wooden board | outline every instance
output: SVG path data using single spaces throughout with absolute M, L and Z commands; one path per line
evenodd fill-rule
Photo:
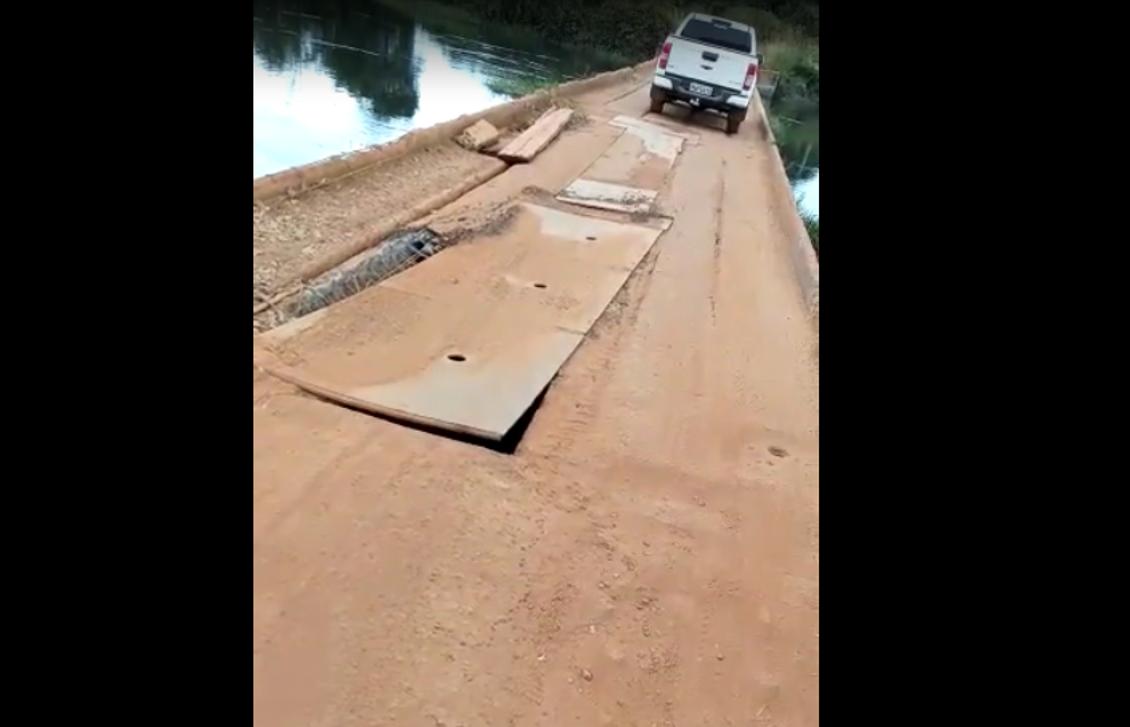
M 571 118 L 573 113 L 572 109 L 565 108 L 559 109 L 554 108 L 547 111 L 532 125 L 502 149 L 498 156 L 506 161 L 514 163 L 525 163 L 530 161 L 558 135 Z
M 503 438 L 562 366 L 668 224 L 634 225 L 589 218 L 534 205 L 520 205 L 503 229 L 461 243 L 353 297 L 319 312 L 317 320 L 308 327 L 294 326 L 287 337 L 275 340 L 278 363 L 267 366 L 273 373 L 323 397 L 384 416 L 497 441 Z
M 474 124 L 465 129 L 454 141 L 464 148 L 473 151 L 478 151 L 493 144 L 499 139 L 500 133 L 494 126 L 484 119 L 481 119 Z

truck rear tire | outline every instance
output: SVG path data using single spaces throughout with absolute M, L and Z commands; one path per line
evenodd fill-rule
M 667 98 L 667 96 L 663 90 L 653 86 L 650 92 L 650 105 L 649 109 L 651 113 L 661 114 Z
M 728 112 L 726 119 L 726 133 L 730 135 L 737 133 L 740 125 L 747 115 L 743 110 L 742 112 Z

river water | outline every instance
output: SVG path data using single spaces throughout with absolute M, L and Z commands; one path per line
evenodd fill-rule
M 576 53 L 524 33 L 480 23 L 464 13 L 431 3 L 382 3 L 375 0 L 255 0 L 254 5 L 254 177 L 258 177 L 340 153 L 391 141 L 413 129 L 426 127 L 524 95 L 539 86 L 618 67 L 627 62 L 613 56 Z
M 798 182 L 793 182 L 793 188 L 798 207 L 804 212 L 817 220 L 819 216 L 819 170 L 817 169 L 808 177 Z

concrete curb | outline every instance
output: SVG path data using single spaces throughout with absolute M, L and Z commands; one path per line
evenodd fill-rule
M 771 181 L 778 203 L 785 209 L 791 210 L 792 214 L 785 214 L 786 233 L 792 244 L 789 252 L 797 281 L 801 288 L 805 303 L 814 322 L 818 327 L 819 309 L 819 262 L 805 226 L 799 215 L 781 156 L 766 112 L 759 96 L 755 96 L 755 101 L 776 163 L 772 165 Z
M 424 129 L 413 131 L 392 142 L 336 156 L 262 177 L 254 181 L 253 200 L 257 202 L 284 194 L 302 192 L 363 169 L 451 139 L 473 123 L 483 118 L 498 128 L 510 126 L 524 116 L 537 112 L 550 104 L 554 98 L 575 96 L 624 81 L 650 69 L 655 61 L 651 59 L 636 65 L 561 84 L 502 104 Z

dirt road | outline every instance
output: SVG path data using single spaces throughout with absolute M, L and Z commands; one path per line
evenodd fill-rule
M 254 655 L 256 724 L 284 725 L 816 725 L 818 721 L 818 423 L 816 335 L 793 265 L 794 215 L 770 183 L 777 162 L 754 117 L 732 138 L 721 133 L 722 122 L 670 110 L 655 122 L 698 133 L 699 141 L 684 148 L 657 200 L 673 221 L 553 382 L 515 454 L 509 455 L 404 427 L 313 398 L 257 369 L 254 390 Z M 472 226 L 515 199 L 552 196 L 616 139 L 605 121 L 619 114 L 644 116 L 647 87 L 618 86 L 579 99 L 589 121 L 566 132 L 531 165 L 514 167 L 428 219 L 439 229 Z

